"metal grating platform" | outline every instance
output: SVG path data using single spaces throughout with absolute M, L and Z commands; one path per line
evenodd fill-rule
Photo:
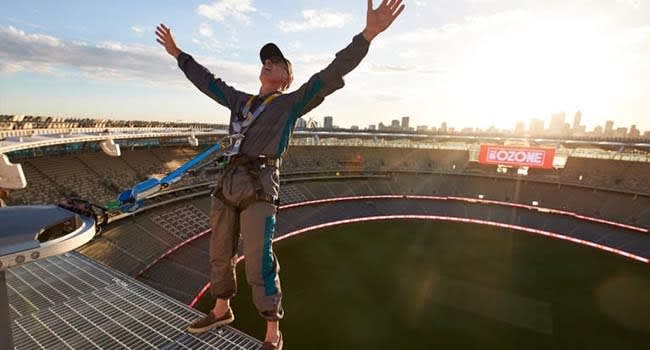
M 188 322 L 203 314 L 129 277 L 102 265 L 77 253 L 67 253 L 7 270 L 7 285 L 15 349 L 218 349 L 222 350 L 243 349 L 259 349 L 262 345 L 259 341 L 233 328 L 225 327 L 196 336 L 185 332 Z

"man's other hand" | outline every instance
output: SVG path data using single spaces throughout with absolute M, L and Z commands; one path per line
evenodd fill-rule
M 157 42 L 164 46 L 165 50 L 171 55 L 177 58 L 181 51 L 176 45 L 170 29 L 161 23 L 156 29 Z
M 402 0 L 383 0 L 379 7 L 377 9 L 373 9 L 373 0 L 368 0 L 367 19 L 366 27 L 363 32 L 363 36 L 369 41 L 371 41 L 380 33 L 387 29 L 403 10 L 405 6 L 402 4 Z

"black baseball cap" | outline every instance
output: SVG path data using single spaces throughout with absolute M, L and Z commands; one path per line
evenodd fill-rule
M 267 43 L 261 48 L 260 53 L 260 58 L 263 65 L 267 58 L 268 59 L 272 57 L 279 57 L 283 59 L 287 67 L 289 78 L 289 83 L 286 88 L 290 85 L 293 80 L 293 76 L 292 65 L 290 61 L 285 57 L 281 51 L 278 46 L 273 43 Z

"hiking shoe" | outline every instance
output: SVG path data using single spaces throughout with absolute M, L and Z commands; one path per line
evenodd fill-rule
M 280 334 L 279 339 L 276 346 L 273 343 L 269 342 L 264 342 L 262 347 L 261 350 L 282 350 L 283 346 L 283 339 L 281 331 Z
M 230 324 L 234 321 L 234 315 L 230 307 L 225 314 L 218 317 L 214 316 L 214 313 L 211 311 L 204 317 L 196 320 L 191 323 L 188 328 L 187 331 L 194 334 L 201 333 L 208 331 L 212 329 Z

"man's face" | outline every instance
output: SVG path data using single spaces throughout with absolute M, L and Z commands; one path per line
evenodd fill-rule
M 261 69 L 260 76 L 260 80 L 262 84 L 279 84 L 283 86 L 287 84 L 289 77 L 287 68 L 286 64 L 282 58 L 278 57 L 271 57 L 266 59 Z

